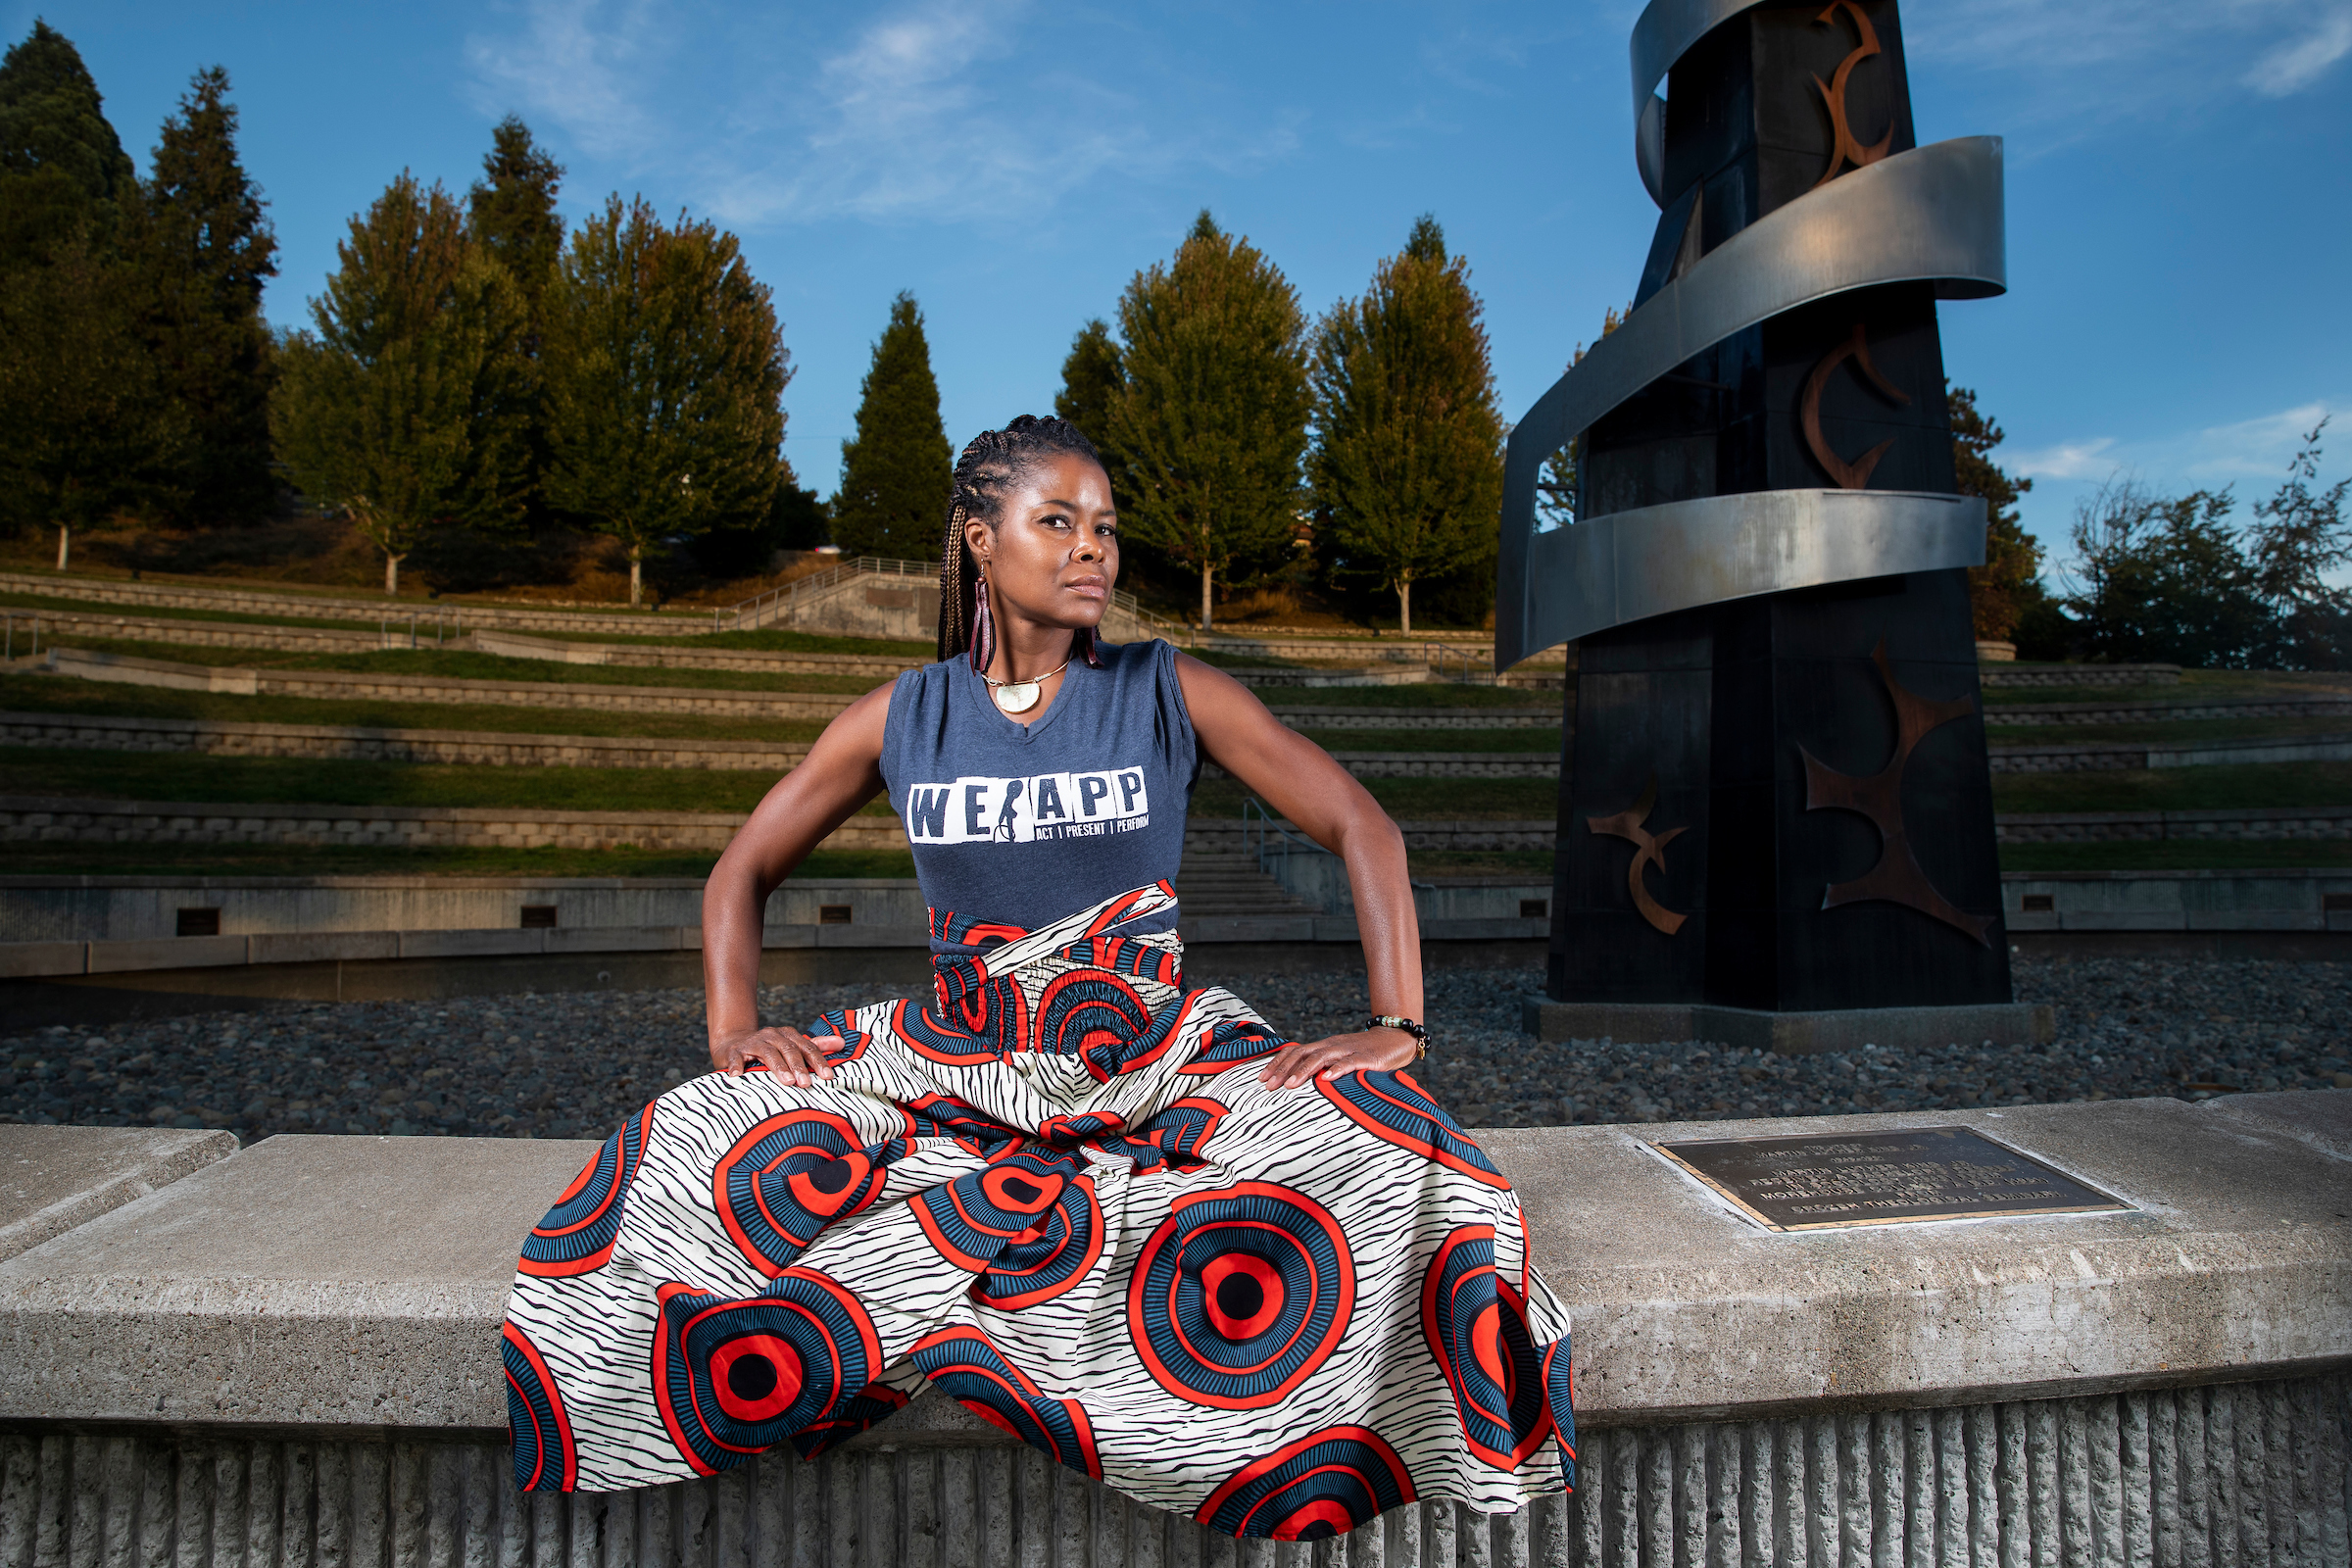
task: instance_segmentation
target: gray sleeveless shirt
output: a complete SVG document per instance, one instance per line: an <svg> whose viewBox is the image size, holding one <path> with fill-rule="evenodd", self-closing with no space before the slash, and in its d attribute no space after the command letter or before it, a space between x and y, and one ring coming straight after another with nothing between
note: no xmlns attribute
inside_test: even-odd
<svg viewBox="0 0 2352 1568"><path fill-rule="evenodd" d="M965 657L909 670L897 677L888 710L880 766L890 802L906 824L938 953L970 952L967 933L975 922L1035 929L1126 891L1175 877L1181 859L1186 814L1200 765L1193 728L1180 689L1172 645L1155 640L1138 644L1098 644L1102 668L1073 660L1051 706L1027 725L1001 711ZM1123 936L1174 927L1172 910L1120 927Z"/></svg>

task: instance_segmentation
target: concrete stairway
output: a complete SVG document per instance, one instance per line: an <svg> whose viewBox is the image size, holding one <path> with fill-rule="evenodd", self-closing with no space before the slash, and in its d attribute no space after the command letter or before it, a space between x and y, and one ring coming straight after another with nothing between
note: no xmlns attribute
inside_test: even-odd
<svg viewBox="0 0 2352 1568"><path fill-rule="evenodd" d="M1187 850L1175 882L1182 917L1316 914L1322 912L1317 906L1300 901L1270 874L1261 870L1253 853Z"/></svg>

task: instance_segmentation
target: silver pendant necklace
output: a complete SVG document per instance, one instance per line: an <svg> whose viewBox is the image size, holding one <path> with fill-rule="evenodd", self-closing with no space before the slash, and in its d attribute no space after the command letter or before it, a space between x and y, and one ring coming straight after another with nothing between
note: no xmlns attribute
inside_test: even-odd
<svg viewBox="0 0 2352 1568"><path fill-rule="evenodd" d="M1019 680L998 680L984 674L982 678L990 688L997 705L1007 713L1022 713L1035 707L1040 699L1042 682L1058 674L1067 668L1069 662L1065 660L1064 664L1034 678Z"/></svg>

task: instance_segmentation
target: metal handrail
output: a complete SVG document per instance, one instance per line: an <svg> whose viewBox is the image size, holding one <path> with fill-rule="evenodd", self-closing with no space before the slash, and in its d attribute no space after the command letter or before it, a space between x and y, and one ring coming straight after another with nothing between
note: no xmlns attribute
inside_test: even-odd
<svg viewBox="0 0 2352 1568"><path fill-rule="evenodd" d="M1255 838L1257 863L1261 871L1278 875L1271 862L1278 858L1286 861L1294 852L1329 856L1332 852L1296 832L1252 796L1245 796L1242 811L1244 853L1250 853ZM1257 825L1253 836L1252 829L1253 819Z"/></svg>
<svg viewBox="0 0 2352 1568"><path fill-rule="evenodd" d="M414 650L422 646L418 629L420 623L429 620L435 630L435 648L443 647L451 635L457 616L454 608L441 608L429 612L419 612L408 615L408 647ZM389 628L400 618L393 614L379 615L379 648L397 648L396 635Z"/></svg>
<svg viewBox="0 0 2352 1568"><path fill-rule="evenodd" d="M14 661L13 638L15 624L20 615L30 623L31 647L27 657L37 657L39 653L40 612L11 611L0 612L0 619L5 619L5 631L0 637L0 658Z"/></svg>
<svg viewBox="0 0 2352 1568"><path fill-rule="evenodd" d="M1463 671L1450 683L1494 685L1497 681L1494 671L1486 667L1486 661L1473 658L1468 651L1440 643L1424 644L1424 649L1431 656L1430 664L1441 684L1448 680L1446 671L1448 658L1459 661Z"/></svg>

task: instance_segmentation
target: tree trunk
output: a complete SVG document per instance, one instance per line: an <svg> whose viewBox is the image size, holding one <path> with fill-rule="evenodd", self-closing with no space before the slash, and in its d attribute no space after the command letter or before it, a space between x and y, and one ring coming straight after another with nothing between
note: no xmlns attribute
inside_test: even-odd
<svg viewBox="0 0 2352 1568"><path fill-rule="evenodd" d="M55 569L62 573L68 569L70 558L70 525L61 523L59 527L59 538Z"/></svg>
<svg viewBox="0 0 2352 1568"><path fill-rule="evenodd" d="M385 568L384 591L388 597L397 596L399 583L399 566L403 557L387 551Z"/></svg>
<svg viewBox="0 0 2352 1568"><path fill-rule="evenodd" d="M1203 630L1211 629L1213 621L1211 582L1211 567L1203 563L1200 574L1200 625Z"/></svg>
<svg viewBox="0 0 2352 1568"><path fill-rule="evenodd" d="M632 546L629 554L630 565L630 603L633 609L641 604L642 591L641 564L642 549L637 546Z"/></svg>
<svg viewBox="0 0 2352 1568"><path fill-rule="evenodd" d="M1400 613L1400 634L1410 634L1410 579L1402 579L1397 584Z"/></svg>

